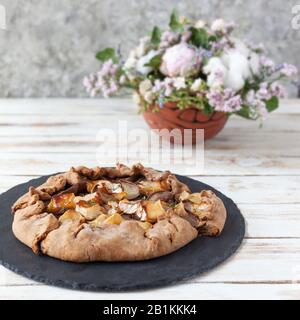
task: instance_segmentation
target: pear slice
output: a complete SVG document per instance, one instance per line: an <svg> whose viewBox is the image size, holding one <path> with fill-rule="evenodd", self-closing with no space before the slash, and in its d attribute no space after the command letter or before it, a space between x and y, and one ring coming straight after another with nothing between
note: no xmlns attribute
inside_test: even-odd
<svg viewBox="0 0 300 320"><path fill-rule="evenodd" d="M141 181L139 184L139 188L141 193L145 195L149 195L155 192L163 191L164 190L160 182L158 181Z"/></svg>
<svg viewBox="0 0 300 320"><path fill-rule="evenodd" d="M74 210L67 210L64 214L59 217L59 221L62 223L67 220L74 220L83 221L85 220L81 215L80 213Z"/></svg>
<svg viewBox="0 0 300 320"><path fill-rule="evenodd" d="M96 227L100 227L105 220L106 220L108 216L104 214L100 214L96 219L89 222L88 222L91 226Z"/></svg>
<svg viewBox="0 0 300 320"><path fill-rule="evenodd" d="M152 228L152 224L146 221L142 222L144 221L138 221L139 226L141 227L146 231L151 228Z"/></svg>
<svg viewBox="0 0 300 320"><path fill-rule="evenodd" d="M77 211L88 220L92 220L99 216L102 213L104 213L104 209L98 204L97 203L89 202L82 200L80 200L76 205L76 211Z"/></svg>
<svg viewBox="0 0 300 320"><path fill-rule="evenodd" d="M74 200L75 196L74 193L65 193L67 194L56 195L52 197L50 203L48 204L47 211L51 213L59 213L63 210L68 209L75 209L75 204Z"/></svg>
<svg viewBox="0 0 300 320"><path fill-rule="evenodd" d="M148 201L147 200L145 209L146 211L147 217L147 221L150 222L156 222L160 216L162 216L166 215L166 212L162 204L161 200L158 200L154 202L152 201Z"/></svg>
<svg viewBox="0 0 300 320"><path fill-rule="evenodd" d="M115 213L104 220L104 223L110 224L114 224L118 225L122 223L124 220L120 214L116 213Z"/></svg>

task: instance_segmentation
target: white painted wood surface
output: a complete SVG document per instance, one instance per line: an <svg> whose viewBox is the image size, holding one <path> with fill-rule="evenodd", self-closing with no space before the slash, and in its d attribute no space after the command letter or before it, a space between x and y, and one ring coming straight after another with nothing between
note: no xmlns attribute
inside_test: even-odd
<svg viewBox="0 0 300 320"><path fill-rule="evenodd" d="M248 121L238 118L231 118L220 135L205 144L205 165L203 173L197 166L187 168L179 165L172 167L173 172L186 174L211 185L232 198L239 206L246 219L247 225L246 238L242 246L232 258L210 272L178 285L152 290L124 293L89 293L46 286L15 274L0 266L0 299L174 299L300 299L300 100L284 100L279 110L273 113L261 129L256 122ZM0 99L0 192L4 192L13 186L41 175L65 170L72 165L85 164L89 166L97 166L96 155L97 142L96 133L101 128L113 128L118 120L127 120L131 128L147 128L131 100L53 99ZM142 154L147 154L147 148L141 148ZM138 160L129 158L131 162Z"/></svg>

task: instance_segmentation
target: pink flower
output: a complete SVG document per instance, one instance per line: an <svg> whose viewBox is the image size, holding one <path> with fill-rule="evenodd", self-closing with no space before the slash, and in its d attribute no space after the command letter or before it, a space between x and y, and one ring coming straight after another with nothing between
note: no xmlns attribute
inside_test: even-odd
<svg viewBox="0 0 300 320"><path fill-rule="evenodd" d="M186 77L196 74L199 70L201 62L201 57L197 49L185 43L181 43L169 48L168 48L162 58L162 63L160 68L161 73L167 76L171 77L175 77L179 76Z"/></svg>

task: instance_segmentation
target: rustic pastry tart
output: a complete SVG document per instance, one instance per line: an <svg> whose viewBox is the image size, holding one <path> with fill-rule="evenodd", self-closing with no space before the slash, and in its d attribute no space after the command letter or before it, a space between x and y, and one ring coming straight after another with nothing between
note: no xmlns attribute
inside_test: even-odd
<svg viewBox="0 0 300 320"><path fill-rule="evenodd" d="M33 253L40 253L63 260L77 262L102 261L126 261L145 260L165 255L174 251L184 246L198 236L218 236L222 231L226 218L226 210L222 201L211 190L204 190L192 194L187 185L183 184L170 171L160 172L139 164L134 165L130 168L120 163L116 167L98 167L90 169L82 166L76 168L72 168L67 172L52 176L43 184L36 188L30 187L29 192L17 200L11 209L14 215L12 228L14 235L22 242L33 249Z"/></svg>

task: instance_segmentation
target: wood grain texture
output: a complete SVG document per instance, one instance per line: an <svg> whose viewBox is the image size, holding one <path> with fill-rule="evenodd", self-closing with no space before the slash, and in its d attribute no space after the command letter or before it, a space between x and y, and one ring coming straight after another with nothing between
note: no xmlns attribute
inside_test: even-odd
<svg viewBox="0 0 300 320"><path fill-rule="evenodd" d="M88 293L51 287L26 279L0 266L0 299L48 299L137 299L152 299L154 294L158 299L255 299L300 299L300 293L300 102L296 100L284 100L281 106L259 130L257 123L234 117L230 119L221 134L214 139L206 142L204 170L199 166L173 165L172 170L177 173L191 176L218 189L236 202L244 215L247 223L245 242L234 256L211 272L179 285L148 291L125 293ZM95 136L100 128L116 128L117 120L126 120L131 128L147 128L132 102L127 99L99 100L85 99L14 99L8 100L0 99L0 192L4 192L13 186L41 175L65 170L74 165L85 164L89 166L102 165L97 162L95 149L99 146ZM140 155L146 159L149 153L146 147L142 147ZM131 163L137 160L134 155L127 159ZM171 159L177 159L176 149ZM158 165L157 169L166 169L163 165ZM114 157L106 159L114 163ZM112 149L115 144L111 141Z"/></svg>

